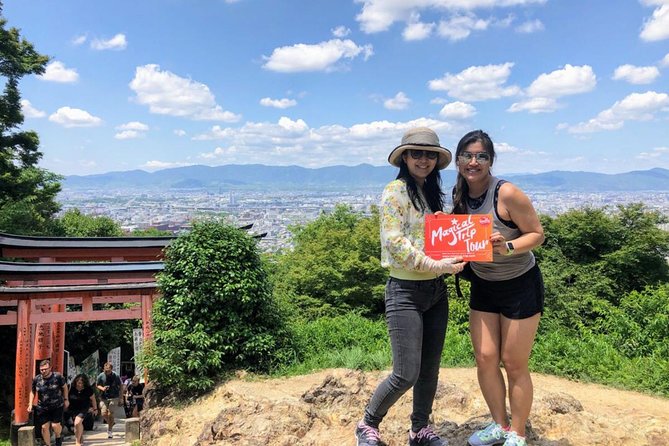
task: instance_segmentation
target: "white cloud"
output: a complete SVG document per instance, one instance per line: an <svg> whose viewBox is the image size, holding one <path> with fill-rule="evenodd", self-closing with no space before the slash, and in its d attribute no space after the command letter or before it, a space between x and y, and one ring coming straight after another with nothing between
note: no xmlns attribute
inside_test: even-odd
<svg viewBox="0 0 669 446"><path fill-rule="evenodd" d="M39 79L47 81L66 83L72 83L78 80L79 76L76 70L67 68L63 62L57 61L53 61L46 66L45 71L42 75L38 76Z"/></svg>
<svg viewBox="0 0 669 446"><path fill-rule="evenodd" d="M614 80L624 80L632 84L648 84L653 82L660 74L658 67L652 66L639 67L629 64L619 66L615 69L613 77Z"/></svg>
<svg viewBox="0 0 669 446"><path fill-rule="evenodd" d="M91 43L91 48L97 50L124 50L127 46L127 42L126 37L123 33L118 33L112 38L107 40L99 39L94 39Z"/></svg>
<svg viewBox="0 0 669 446"><path fill-rule="evenodd" d="M87 38L87 36L85 35L81 35L74 37L71 41L73 45L77 46L81 45L86 42Z"/></svg>
<svg viewBox="0 0 669 446"><path fill-rule="evenodd" d="M128 86L137 94L135 99L138 103L149 106L150 113L184 117L196 120L208 120L228 122L237 122L241 116L228 111L224 111L221 106L216 104L215 97L206 85L177 75L168 71L161 71L159 66L154 64L137 67L135 76Z"/></svg>
<svg viewBox="0 0 669 446"><path fill-rule="evenodd" d="M335 28L331 30L332 34L337 38L341 38L345 37L351 33L350 29L342 25Z"/></svg>
<svg viewBox="0 0 669 446"><path fill-rule="evenodd" d="M411 99L407 97L404 93L400 91L392 98L386 99L384 102L384 108L391 110L403 110L407 108L411 102Z"/></svg>
<svg viewBox="0 0 669 446"><path fill-rule="evenodd" d="M487 29L491 21L477 18L474 14L470 14L468 15L462 15L454 16L446 20L440 21L437 31L439 35L451 41L456 41L464 39L470 35L472 31L482 31Z"/></svg>
<svg viewBox="0 0 669 446"><path fill-rule="evenodd" d="M137 121L133 121L121 125L116 127L116 130L119 130L114 137L121 140L138 138L144 136L145 132L149 130L149 126L143 123Z"/></svg>
<svg viewBox="0 0 669 446"><path fill-rule="evenodd" d="M660 66L666 67L669 66L669 54L668 52L660 62Z"/></svg>
<svg viewBox="0 0 669 446"><path fill-rule="evenodd" d="M550 98L587 92L591 91L596 86L597 80L592 68L588 65L578 66L574 66L567 64L564 68L548 73L541 74L537 79L535 79L527 90L527 94L532 97L537 97Z"/></svg>
<svg viewBox="0 0 669 446"><path fill-rule="evenodd" d="M175 129L174 132L175 135L181 137L186 136L187 132L182 129Z"/></svg>
<svg viewBox="0 0 669 446"><path fill-rule="evenodd" d="M170 168L183 167L192 165L194 163L176 162L167 162L156 160L150 160L143 164L141 167L151 171L165 169Z"/></svg>
<svg viewBox="0 0 669 446"><path fill-rule="evenodd" d="M540 20L536 19L535 20L527 21L521 24L515 28L516 32L525 34L529 34L544 30L544 25Z"/></svg>
<svg viewBox="0 0 669 446"><path fill-rule="evenodd" d="M655 2L659 7L654 10L651 18L644 23L640 36L641 39L647 41L654 41L663 40L669 38L669 3L665 2Z"/></svg>
<svg viewBox="0 0 669 446"><path fill-rule="evenodd" d="M409 41L414 41L423 40L429 37L436 25L433 23L425 23L420 21L420 15L416 13L412 15L403 32L403 36L404 40Z"/></svg>
<svg viewBox="0 0 669 446"><path fill-rule="evenodd" d="M514 103L506 110L510 112L516 112L527 111L530 113L543 113L552 112L561 107L554 98L537 97Z"/></svg>
<svg viewBox="0 0 669 446"><path fill-rule="evenodd" d="M99 118L92 115L86 111L79 109L66 106L60 108L47 119L68 128L75 127L94 127L102 124L102 119Z"/></svg>
<svg viewBox="0 0 669 446"><path fill-rule="evenodd" d="M468 68L457 74L446 73L443 78L431 80L428 84L431 90L440 90L447 91L450 96L465 101L478 101L498 98L516 95L520 92L520 88L516 86L504 86L511 73L512 63L506 63L498 65L474 66Z"/></svg>
<svg viewBox="0 0 669 446"><path fill-rule="evenodd" d="M117 132L114 137L116 139L122 140L139 138L144 136L144 133L134 130L125 130L123 131Z"/></svg>
<svg viewBox="0 0 669 446"><path fill-rule="evenodd" d="M522 6L532 4L542 4L547 0L357 0L363 4L361 12L355 17L364 33L375 33L388 30L391 25L398 21L406 21L412 13L424 10L459 11L472 11L478 9L488 9L496 7Z"/></svg>
<svg viewBox="0 0 669 446"><path fill-rule="evenodd" d="M365 61L373 54L372 45L359 46L350 40L333 39L328 41L315 44L299 44L281 47L274 49L271 56L262 58L267 62L262 67L268 70L286 73L320 71L331 71L338 68L337 63L345 59L353 59L362 55Z"/></svg>
<svg viewBox="0 0 669 446"><path fill-rule="evenodd" d="M266 107L272 107L280 109L284 109L298 105L296 100L292 99L285 98L279 99L272 99L268 97L260 99L260 104Z"/></svg>
<svg viewBox="0 0 669 446"><path fill-rule="evenodd" d="M46 113L33 107L29 100L23 99L21 102L21 107L24 117L29 118L41 118L46 116Z"/></svg>
<svg viewBox="0 0 669 446"><path fill-rule="evenodd" d="M473 117L476 113L476 108L470 104L458 101L454 102L448 103L443 106L439 113L441 117L449 119L467 119Z"/></svg>
<svg viewBox="0 0 669 446"><path fill-rule="evenodd" d="M578 134L589 133L606 130L613 130L621 128L626 120L631 120L644 121L653 119L656 112L666 109L669 105L669 95L652 91L644 93L634 93L617 102L610 108L599 113L596 117L589 120L567 128L570 133Z"/></svg>
<svg viewBox="0 0 669 446"><path fill-rule="evenodd" d="M637 155L636 158L644 160L651 160L669 155L669 147L657 147L648 152L642 152Z"/></svg>

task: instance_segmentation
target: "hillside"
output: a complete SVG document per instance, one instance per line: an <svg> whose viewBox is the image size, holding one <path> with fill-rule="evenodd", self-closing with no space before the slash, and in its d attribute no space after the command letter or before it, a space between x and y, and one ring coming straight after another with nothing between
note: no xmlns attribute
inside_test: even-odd
<svg viewBox="0 0 669 446"><path fill-rule="evenodd" d="M355 444L352 432L368 398L378 382L386 376L387 372L363 372L340 369L334 369L299 377L256 380L239 378L223 384L210 394L185 407L174 408L158 407L142 412L143 444L151 446L264 445L285 446L351 446ZM669 446L669 400L637 393L617 390L597 385L578 383L550 376L533 374L535 401L528 431L531 446ZM467 438L474 429L488 421L487 409L478 389L475 368L442 369L435 407L434 418L436 430L454 446L464 446ZM387 446L405 446L411 400L408 393L391 409L382 426L382 434Z"/></svg>

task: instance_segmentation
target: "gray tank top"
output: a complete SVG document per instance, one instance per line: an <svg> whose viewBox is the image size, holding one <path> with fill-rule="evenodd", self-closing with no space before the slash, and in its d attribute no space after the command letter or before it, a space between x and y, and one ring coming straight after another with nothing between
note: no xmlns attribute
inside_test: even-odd
<svg viewBox="0 0 669 446"><path fill-rule="evenodd" d="M471 262L470 264L473 271L482 279L492 281L498 281L511 279L519 276L530 270L535 264L535 258L533 253L530 251L525 253L514 254L509 256L493 253L493 262ZM496 207L496 190L498 184L501 180L493 176L492 178L483 203L478 209L470 209L465 202L467 213L474 214L492 214L493 218L493 232L496 231L500 232L506 240L512 241L521 235L520 229L509 226L499 219Z"/></svg>

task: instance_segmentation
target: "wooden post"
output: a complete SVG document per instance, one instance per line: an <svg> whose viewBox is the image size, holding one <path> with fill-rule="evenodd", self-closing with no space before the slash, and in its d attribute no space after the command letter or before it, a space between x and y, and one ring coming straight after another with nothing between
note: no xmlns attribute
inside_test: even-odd
<svg viewBox="0 0 669 446"><path fill-rule="evenodd" d="M30 300L18 300L17 317L17 342L16 355L15 378L15 424L22 424L27 423L29 418L27 410L29 403L29 396L31 389L31 383L33 368L31 350L31 329L29 321L31 304Z"/></svg>
<svg viewBox="0 0 669 446"><path fill-rule="evenodd" d="M52 324L53 329L52 350L51 362L53 371L63 374L66 366L63 364L64 360L65 332L65 322L56 322ZM65 305L61 304L55 304L51 306L51 311L55 313L60 313L65 311Z"/></svg>
<svg viewBox="0 0 669 446"><path fill-rule="evenodd" d="M34 357L35 361L40 361L46 359L51 359L52 353L52 322L46 322L37 324L34 351ZM38 305L36 312L49 313L51 312L50 305ZM33 369L34 374L37 374L37 369Z"/></svg>

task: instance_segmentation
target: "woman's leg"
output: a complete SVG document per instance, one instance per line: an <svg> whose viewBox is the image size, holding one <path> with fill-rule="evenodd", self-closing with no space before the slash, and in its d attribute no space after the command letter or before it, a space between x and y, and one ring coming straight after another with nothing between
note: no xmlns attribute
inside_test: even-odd
<svg viewBox="0 0 669 446"><path fill-rule="evenodd" d="M413 431L417 432L422 428L428 425L429 417L432 412L433 404L437 388L441 357L443 349L449 313L449 308L445 284L436 282L434 297L436 303L423 313L423 327L421 365L418 379L413 390L413 411L411 417Z"/></svg>
<svg viewBox="0 0 669 446"><path fill-rule="evenodd" d="M495 422L503 426L508 426L508 416L506 410L506 390L504 378L500 369L501 354L500 356L501 343L500 322L501 315L496 313L470 310L470 332L477 368L477 375L482 394L489 408L492 417Z"/></svg>
<svg viewBox="0 0 669 446"><path fill-rule="evenodd" d="M83 426L83 418L80 414L75 417L74 424L75 437L76 445L80 446L82 442L84 429Z"/></svg>
<svg viewBox="0 0 669 446"><path fill-rule="evenodd" d="M529 358L537 330L540 318L540 312L531 317L523 319L509 319L503 316L501 318L501 354L508 381L511 416L511 429L520 435L525 437L525 425L530 413L533 397L533 386L528 366Z"/></svg>

